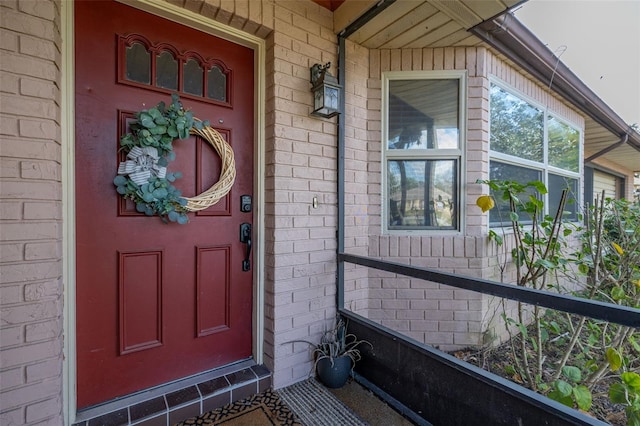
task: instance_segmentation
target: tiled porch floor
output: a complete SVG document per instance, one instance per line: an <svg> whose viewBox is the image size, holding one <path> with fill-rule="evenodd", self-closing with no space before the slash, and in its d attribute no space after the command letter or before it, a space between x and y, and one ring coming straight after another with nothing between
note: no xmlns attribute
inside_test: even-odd
<svg viewBox="0 0 640 426"><path fill-rule="evenodd" d="M271 387L271 373L266 367L248 362L244 362L226 368L160 388L144 392L120 401L100 407L86 410L80 413L80 419L73 426L169 426L188 418L196 416L263 391Z"/></svg>
<svg viewBox="0 0 640 426"><path fill-rule="evenodd" d="M272 383L270 371L266 367L247 361L241 363L153 390L147 391L111 404L87 410L80 413L81 419L73 426L170 426L176 423L205 413L233 402L246 398L270 388ZM330 392L371 426L408 426L413 424L363 387L352 380L344 387Z"/></svg>

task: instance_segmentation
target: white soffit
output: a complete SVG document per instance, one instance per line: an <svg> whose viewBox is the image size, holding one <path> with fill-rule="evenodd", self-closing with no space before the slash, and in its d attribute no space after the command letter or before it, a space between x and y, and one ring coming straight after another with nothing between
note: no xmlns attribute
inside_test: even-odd
<svg viewBox="0 0 640 426"><path fill-rule="evenodd" d="M370 49L381 49L418 48L456 46L471 46L481 44L480 40L468 33L468 29L509 9L523 1L521 0L431 0L424 1L409 0L397 0L348 38L352 41ZM334 17L334 29L336 34L374 5L375 1L347 1L336 10Z"/></svg>

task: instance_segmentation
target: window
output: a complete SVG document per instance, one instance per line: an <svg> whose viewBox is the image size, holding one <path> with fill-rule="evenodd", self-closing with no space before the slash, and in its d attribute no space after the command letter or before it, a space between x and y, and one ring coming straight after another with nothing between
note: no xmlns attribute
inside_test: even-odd
<svg viewBox="0 0 640 426"><path fill-rule="evenodd" d="M383 75L385 113L383 135L384 186L383 201L385 231L446 230L460 230L460 182L464 134L465 72L390 72Z"/></svg>
<svg viewBox="0 0 640 426"><path fill-rule="evenodd" d="M545 214L555 215L559 207L563 190L568 189L568 194L564 210L565 219L578 220L578 193L580 185L581 134L580 130L549 113L543 108L515 94L498 84L492 82L490 93L490 180L512 180L524 183L536 180L544 182L548 189L545 199ZM490 211L490 225L499 226L508 222L508 207L495 196L498 206Z"/></svg>
<svg viewBox="0 0 640 426"><path fill-rule="evenodd" d="M189 98L224 106L231 107L231 83L232 71L225 66L220 60L213 58L206 59L194 52L180 52L174 47L166 43L151 44L143 35L132 34L125 37L120 35L118 46L118 83L141 87L152 87L157 91L169 93L179 92L182 98Z"/></svg>

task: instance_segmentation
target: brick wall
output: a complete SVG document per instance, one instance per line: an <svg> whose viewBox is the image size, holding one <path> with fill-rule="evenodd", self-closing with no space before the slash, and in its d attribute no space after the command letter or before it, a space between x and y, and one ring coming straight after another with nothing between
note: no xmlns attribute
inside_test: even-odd
<svg viewBox="0 0 640 426"><path fill-rule="evenodd" d="M367 183L360 186L347 184L347 198L354 203L349 208L365 214L362 219L357 214L346 217L346 251L360 255L365 249L368 256L470 276L499 280L498 249L487 240L488 218L475 204L477 197L489 190L475 183L477 179L489 179L489 76L495 76L580 127L585 123L580 115L540 86L483 48L445 48L400 50L373 50L368 52L369 66L367 79L363 78L364 71L355 73L354 84L347 87L348 113L367 118L366 143L359 137L349 137L354 130L347 129L346 179ZM430 233L424 236L384 235L381 228L381 127L381 76L384 71L413 71L418 70L467 70L467 123L464 159L466 171L462 181L465 225L461 235ZM453 350L501 338L505 331L501 321L502 305L496 299L476 293L371 270L366 273L361 268L347 269L345 286L347 307L383 325L444 350ZM366 60L367 55L350 46L346 60ZM363 104L358 95L363 91L367 92L366 111L359 111L358 106ZM366 241L362 239L362 230L356 218L368 225ZM356 153L367 160L363 166L352 159ZM506 312L513 316L516 305L506 304ZM507 269L506 282L513 274L513 269ZM355 195L367 193L365 198ZM368 155L360 153L368 149Z"/></svg>
<svg viewBox="0 0 640 426"><path fill-rule="evenodd" d="M0 290L1 294L0 345L0 423L4 425L45 424L62 425L62 315L63 303L62 288L61 175L60 92L61 45L60 38L60 1L11 0L0 3L0 201Z"/></svg>
<svg viewBox="0 0 640 426"><path fill-rule="evenodd" d="M324 330L331 325L335 314L336 184L336 128L335 119L326 120L310 117L312 98L310 82L310 67L316 63L337 62L336 36L332 32L332 16L329 11L309 1L291 1L274 3L274 31L268 40L267 59L267 118L265 158L266 170L265 240L266 244L265 261L266 316L267 326L265 354L274 374L274 386L278 388L306 378L312 369L311 353L307 344L290 342L299 339L317 341ZM313 199L317 199L317 208L313 207ZM330 70L335 74L335 65Z"/></svg>

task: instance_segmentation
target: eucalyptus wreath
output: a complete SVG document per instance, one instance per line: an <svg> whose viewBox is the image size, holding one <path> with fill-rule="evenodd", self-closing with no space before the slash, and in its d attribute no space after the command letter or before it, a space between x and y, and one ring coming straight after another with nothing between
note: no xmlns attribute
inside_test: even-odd
<svg viewBox="0 0 640 426"><path fill-rule="evenodd" d="M208 121L200 121L193 116L192 112L184 109L177 94L172 94L172 103L168 106L163 102L152 108L135 113L136 120L130 124L130 132L121 137L120 142L121 150L126 153L126 159L119 164L117 175L113 181L119 194L135 202L137 211L149 216L158 215L165 223L174 222L185 224L189 221L186 212L191 211L187 207L188 201L172 183L183 175L179 172L167 172L168 163L176 158L172 145L175 139L183 140L188 138L193 129L201 130L209 125Z"/></svg>

